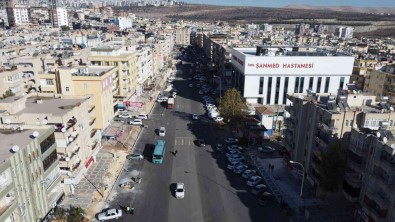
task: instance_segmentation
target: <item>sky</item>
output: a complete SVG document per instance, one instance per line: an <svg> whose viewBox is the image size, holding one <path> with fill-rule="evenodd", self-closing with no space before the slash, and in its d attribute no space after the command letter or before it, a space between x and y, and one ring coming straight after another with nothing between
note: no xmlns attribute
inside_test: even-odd
<svg viewBox="0 0 395 222"><path fill-rule="evenodd" d="M395 7L395 0L177 0L183 2L201 4L221 5L236 6L247 6L270 7L283 7L289 5L298 5L303 4L307 5L324 6L351 6L374 7Z"/></svg>

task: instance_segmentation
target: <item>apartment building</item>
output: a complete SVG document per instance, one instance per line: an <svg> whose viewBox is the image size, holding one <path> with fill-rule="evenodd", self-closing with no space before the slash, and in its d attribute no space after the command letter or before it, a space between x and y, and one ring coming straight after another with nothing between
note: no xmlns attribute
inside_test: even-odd
<svg viewBox="0 0 395 222"><path fill-rule="evenodd" d="M68 15L67 9L63 7L57 7L53 9L52 8L50 12L51 14L51 19L52 25L54 28L58 28L64 26L69 26Z"/></svg>
<svg viewBox="0 0 395 222"><path fill-rule="evenodd" d="M184 46L189 45L191 44L190 40L191 30L189 27L176 27L174 30L174 44L176 45L180 45Z"/></svg>
<svg viewBox="0 0 395 222"><path fill-rule="evenodd" d="M16 5L12 7L6 7L6 10L8 21L9 26L12 27L29 24L28 23L30 22L28 7L24 5Z"/></svg>
<svg viewBox="0 0 395 222"><path fill-rule="evenodd" d="M147 46L142 46L137 48L136 61L138 78L137 76L137 86L136 91L137 95L142 95L144 91L144 88L146 88L152 83L153 79L153 68L152 51L151 47Z"/></svg>
<svg viewBox="0 0 395 222"><path fill-rule="evenodd" d="M232 67L233 71L231 80L233 84L241 93L248 103L255 103L269 105L286 104L286 95L289 93L304 93L308 90L317 93L331 93L336 94L338 89L346 89L347 84L351 75L354 62L354 57L340 55L332 56L316 47L265 46L259 46L256 48L233 48L232 53Z"/></svg>
<svg viewBox="0 0 395 222"><path fill-rule="evenodd" d="M284 145L288 152L290 159L302 163L306 171L308 181L317 188L320 180L320 171L319 167L321 160L321 153L326 152L329 145L336 141L340 141L342 147L347 146L350 138L350 133L353 128L358 129L370 128L373 130L377 130L383 127L394 128L395 114L385 97L382 101L376 101L375 96L366 94L353 90L339 90L338 95L318 95L314 93L289 95L288 98L292 104L284 108L291 115L284 120L287 128L284 132ZM320 193L318 188L317 193Z"/></svg>
<svg viewBox="0 0 395 222"><path fill-rule="evenodd" d="M55 128L54 137L57 147L57 153L54 158L58 158L60 170L65 178L69 178L69 183L64 182L68 185L64 191L68 193L73 193L73 186L79 182L83 175L94 159L101 146L99 136L98 130L94 129L93 124L95 120L94 112L91 111L95 110L93 96L70 96L55 94L47 94L37 93L36 96L30 97L26 96L20 97L15 97L11 100L6 100L0 101L0 110L7 110L1 117L3 123L24 127L52 125Z"/></svg>
<svg viewBox="0 0 395 222"><path fill-rule="evenodd" d="M102 46L104 47L92 48L91 53L88 58L91 65L96 66L116 66L118 70L118 76L119 94L114 97L114 98L118 99L118 108L124 108L124 102L128 101L132 101L136 98L137 94L137 77L136 46L128 46L124 47L118 46Z"/></svg>
<svg viewBox="0 0 395 222"><path fill-rule="evenodd" d="M24 90L23 81L23 74L22 72L18 70L16 66L13 66L9 67L3 67L0 71L0 98L6 98L7 96L14 95L20 96L24 93L23 88Z"/></svg>
<svg viewBox="0 0 395 222"><path fill-rule="evenodd" d="M353 33L354 29L353 27L346 27L340 26L342 27L337 27L335 30L335 36L339 37L337 38L351 39L353 37Z"/></svg>
<svg viewBox="0 0 395 222"><path fill-rule="evenodd" d="M378 70L371 70L368 74L366 81L365 87L365 91L369 92L377 96L377 97L388 96L392 104L395 103L395 65L387 65Z"/></svg>
<svg viewBox="0 0 395 222"><path fill-rule="evenodd" d="M134 27L133 26L133 19L134 21L133 17L132 17L126 16L128 17L116 17L115 22L116 25L118 25L120 30L124 30L130 28Z"/></svg>
<svg viewBox="0 0 395 222"><path fill-rule="evenodd" d="M395 175L394 166L395 143L393 121L388 122L388 126L377 128L370 130L370 127L364 130L358 129L352 129L350 143L347 154L347 160L348 166L343 185L343 194L349 200L355 203L355 211L354 216L356 221L371 222L390 222L394 221L395 215L395 211L394 207L395 201L395 193L393 190Z"/></svg>
<svg viewBox="0 0 395 222"><path fill-rule="evenodd" d="M49 213L61 202L64 196L63 185L61 182L61 174L59 170L54 132L54 127L48 126L34 126L30 129L20 125L16 125L12 124L3 116L1 120L0 139L0 145L2 148L0 158L0 221L7 221L34 222L44 220Z"/></svg>
<svg viewBox="0 0 395 222"><path fill-rule="evenodd" d="M58 74L59 84L62 89L63 95L78 96L93 95L93 103L89 110L93 115L89 123L93 129L98 129L103 130L109 126L112 119L115 115L114 113L118 107L118 100L115 98L119 93L120 88L118 84L119 76L117 67L109 66L76 66L74 67L64 67L60 68Z"/></svg>
<svg viewBox="0 0 395 222"><path fill-rule="evenodd" d="M231 53L232 49L225 44L225 42L216 40L218 41L213 41L213 60L214 68L217 74L217 75L224 76L231 78L232 74Z"/></svg>
<svg viewBox="0 0 395 222"><path fill-rule="evenodd" d="M360 56L354 61L354 65L352 74L350 78L350 83L354 83L359 90L364 90L365 86L365 83L368 73L372 71L375 67L378 62L375 58L365 58L361 56Z"/></svg>

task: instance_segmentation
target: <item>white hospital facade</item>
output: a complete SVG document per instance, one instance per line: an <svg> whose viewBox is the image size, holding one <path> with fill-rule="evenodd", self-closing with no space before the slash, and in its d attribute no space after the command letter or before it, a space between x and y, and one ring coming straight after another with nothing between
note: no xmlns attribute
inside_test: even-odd
<svg viewBox="0 0 395 222"><path fill-rule="evenodd" d="M305 93L309 89L313 92L318 93L337 94L338 89L345 89L351 75L354 61L354 56L329 55L318 48L306 48L283 46L262 46L255 48L234 48L232 51L232 64L233 70L232 81L234 86L239 89L248 103L256 103L268 105L281 104L286 104L286 95L289 93Z"/></svg>

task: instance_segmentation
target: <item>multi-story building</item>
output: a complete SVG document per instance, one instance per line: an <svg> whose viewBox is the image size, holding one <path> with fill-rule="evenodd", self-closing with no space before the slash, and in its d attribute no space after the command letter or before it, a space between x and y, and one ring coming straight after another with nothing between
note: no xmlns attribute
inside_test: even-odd
<svg viewBox="0 0 395 222"><path fill-rule="evenodd" d="M128 101L132 101L136 98L137 94L137 75L136 52L136 46L128 46L124 47L116 46L107 46L105 47L92 48L91 54L89 55L88 59L91 65L96 66L116 66L118 73L118 87L119 85L118 95L114 96L114 99L118 99L118 108L124 108L124 103Z"/></svg>
<svg viewBox="0 0 395 222"><path fill-rule="evenodd" d="M8 22L9 26L13 27L23 25L29 24L30 20L28 8L28 7L24 5L16 5L12 7L7 7L6 9L8 20Z"/></svg>
<svg viewBox="0 0 395 222"><path fill-rule="evenodd" d="M20 70L17 69L17 66L10 66L12 67L8 67L0 69L0 98L6 98L7 96L14 95L19 96L23 94L24 93L23 74Z"/></svg>
<svg viewBox="0 0 395 222"><path fill-rule="evenodd" d="M191 29L188 27L179 27L175 28L174 40L174 44L177 45L183 45L181 46L189 45L191 44L190 39Z"/></svg>
<svg viewBox="0 0 395 222"><path fill-rule="evenodd" d="M3 112L1 115L0 144L3 148L0 157L0 221L13 221L34 222L46 219L46 215L61 202L64 196L63 185L61 182L61 174L59 170L54 131L54 128L50 126L30 126L14 125Z"/></svg>
<svg viewBox="0 0 395 222"><path fill-rule="evenodd" d="M339 37L337 38L351 39L353 36L353 32L354 28L352 27L346 27L340 26L342 27L337 27L335 31L335 36Z"/></svg>
<svg viewBox="0 0 395 222"><path fill-rule="evenodd" d="M369 71L370 73L375 67L377 63L377 60L373 58L369 59L369 58L364 59L361 55L358 59L355 59L354 64L353 70L352 74L350 78L350 83L354 83L359 90L364 90L365 86L365 81Z"/></svg>
<svg viewBox="0 0 395 222"><path fill-rule="evenodd" d="M114 116L114 112L117 110L118 104L118 100L113 97L119 95L119 90L118 79L119 79L117 67L111 66L78 66L74 67L60 67L57 79L59 80L60 84L54 84L61 87L61 90L57 92L65 95L76 96L93 95L93 104L89 111L93 114L93 115L89 123L95 129L103 130L109 126L110 122Z"/></svg>
<svg viewBox="0 0 395 222"><path fill-rule="evenodd" d="M94 124L95 118L93 112L95 109L93 101L93 96L70 96L55 94L50 95L37 93L37 95L32 97L22 96L24 97L16 97L12 100L8 100L0 101L0 108L7 111L1 118L3 123L10 125L25 127L52 125L55 129L54 136L57 146L57 156L55 152L55 158L59 158L59 167L65 178L65 184L70 184L66 188L65 192L72 193L74 188L73 186L79 182L87 168L90 166L101 146L98 130L94 129Z"/></svg>
<svg viewBox="0 0 395 222"><path fill-rule="evenodd" d="M317 93L331 93L336 94L338 89L345 89L351 75L355 57L342 55L332 56L320 50L322 49L313 47L260 46L256 48L233 48L232 53L232 64L233 70L232 81L234 86L241 91L241 93L248 103L271 104L286 104L286 95L289 93L304 93L308 90Z"/></svg>
<svg viewBox="0 0 395 222"><path fill-rule="evenodd" d="M231 78L232 74L231 55L231 53L232 49L222 42L220 41L213 41L213 62L217 75L224 76Z"/></svg>
<svg viewBox="0 0 395 222"><path fill-rule="evenodd" d="M385 96L389 96L390 101L391 103L395 103L395 65L387 65L378 70L372 70L368 72L367 78L365 84L365 88L364 86L365 91L369 92L379 97Z"/></svg>
<svg viewBox="0 0 395 222"><path fill-rule="evenodd" d="M302 163L306 171L308 181L313 185L318 188L320 177L320 172L321 154L327 151L328 147L335 142L338 141L343 148L348 146L348 142L350 137L350 133L353 128L363 129L368 128L375 130L385 127L391 128L395 127L395 115L387 100L376 102L374 95L368 95L354 90L339 90L338 96L332 95L319 95L312 93L305 95L297 94L287 96L292 104L284 108L291 116L285 119L285 124L287 128L284 132L284 145L288 152L290 159ZM318 193L319 189L315 191Z"/></svg>
<svg viewBox="0 0 395 222"><path fill-rule="evenodd" d="M152 83L153 77L152 52L151 47L145 46L137 48L137 57L136 55L137 61L136 60L137 68L137 75L138 73L137 82L137 87L136 89L137 95L141 95L143 92L145 87L146 87Z"/></svg>
<svg viewBox="0 0 395 222"><path fill-rule="evenodd" d="M120 30L124 30L130 28L132 28L133 24L133 18L128 16L129 17L116 17L115 22L116 25L118 25Z"/></svg>
<svg viewBox="0 0 395 222"><path fill-rule="evenodd" d="M56 7L56 8L51 10L51 21L54 28L58 28L64 26L69 26L68 15L67 9L62 7Z"/></svg>

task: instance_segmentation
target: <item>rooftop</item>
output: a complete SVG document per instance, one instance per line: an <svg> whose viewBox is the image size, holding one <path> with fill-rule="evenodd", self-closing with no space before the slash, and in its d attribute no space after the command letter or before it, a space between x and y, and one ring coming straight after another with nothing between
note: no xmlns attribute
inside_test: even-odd
<svg viewBox="0 0 395 222"><path fill-rule="evenodd" d="M13 155L12 146L17 145L20 149L24 149L33 139L32 134L36 131L40 134L42 134L47 130L39 129L41 130L27 130L23 130L3 129L4 128L0 129L0 161L2 164L6 160ZM47 127L50 128L50 126Z"/></svg>
<svg viewBox="0 0 395 222"><path fill-rule="evenodd" d="M85 100L86 99L78 98L68 99L60 98L48 97L44 97L40 96L40 99L42 99L44 103L40 104L36 102L37 98L35 97L31 97L27 98L26 103L26 108L16 114L31 113L35 113L39 114L46 113L50 113L55 116L61 116L65 114L75 107L84 102Z"/></svg>
<svg viewBox="0 0 395 222"><path fill-rule="evenodd" d="M330 49L329 49L322 47L308 46L310 47L292 46L284 46L278 45L280 46L258 46L255 48L234 48L234 50L236 50L242 53L247 57L266 56L347 56L342 54L336 53Z"/></svg>
<svg viewBox="0 0 395 222"><path fill-rule="evenodd" d="M109 72L110 71L116 67L113 66L82 66L78 67L73 67L76 71L71 74L74 76L102 76Z"/></svg>

